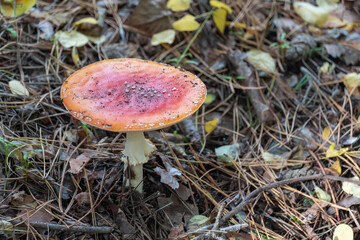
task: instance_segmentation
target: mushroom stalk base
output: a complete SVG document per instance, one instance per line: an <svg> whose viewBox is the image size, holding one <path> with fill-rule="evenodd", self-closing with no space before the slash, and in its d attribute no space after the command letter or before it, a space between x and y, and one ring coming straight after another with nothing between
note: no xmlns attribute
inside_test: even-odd
<svg viewBox="0 0 360 240"><path fill-rule="evenodd" d="M148 160L149 154L155 150L155 146L145 139L143 132L128 132L126 139L125 148L123 152L124 156L123 161L130 167L131 171L135 176L132 176L131 179L126 179L126 185L136 188L137 191L141 193L143 192L143 183L142 185L143 177L143 166Z"/></svg>

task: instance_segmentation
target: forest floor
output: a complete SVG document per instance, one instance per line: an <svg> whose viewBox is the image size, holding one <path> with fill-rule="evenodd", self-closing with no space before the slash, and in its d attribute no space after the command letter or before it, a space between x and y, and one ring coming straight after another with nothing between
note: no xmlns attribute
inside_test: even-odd
<svg viewBox="0 0 360 240"><path fill-rule="evenodd" d="M352 239L353 235L359 237L360 175L360 109L359 104L360 68L360 8L356 1L312 1L292 3L284 0L268 1L247 0L199 1L136 0L62 1L38 0L28 13L16 12L17 17L0 17L0 239L305 239ZM126 135L93 127L72 117L62 103L60 89L65 80L78 69L95 62L114 58L138 58L180 67L197 75L206 85L208 94L205 102L193 116L182 122L161 130L146 132L145 136L158 148L144 166L143 195L124 185L124 164L121 159ZM3 14L11 1L1 0Z"/></svg>

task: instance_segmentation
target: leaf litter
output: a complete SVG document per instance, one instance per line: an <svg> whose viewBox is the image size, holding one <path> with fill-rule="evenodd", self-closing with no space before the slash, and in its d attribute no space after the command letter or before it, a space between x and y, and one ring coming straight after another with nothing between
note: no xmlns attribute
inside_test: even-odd
<svg viewBox="0 0 360 240"><path fill-rule="evenodd" d="M359 198L359 126L360 112L358 94L360 68L359 5L354 1L297 1L293 4L283 1L197 1L138 0L134 1L57 2L29 1L24 5L19 4L0 20L0 160L0 187L3 193L0 197L0 229L11 238L27 238L118 239L178 239L205 238L210 231L214 239L240 237L246 239L337 239L353 234L358 238ZM184 68L196 74L206 83L209 95L206 102L194 116L170 128L147 134L158 148L144 168L144 194L140 195L124 185L123 164L119 159L124 146L124 134L107 132L86 125L70 117L59 98L59 88L67 77L81 67L103 59L132 57L161 62ZM7 1L0 1L1 10L14 7ZM65 224L72 227L58 230Z"/></svg>

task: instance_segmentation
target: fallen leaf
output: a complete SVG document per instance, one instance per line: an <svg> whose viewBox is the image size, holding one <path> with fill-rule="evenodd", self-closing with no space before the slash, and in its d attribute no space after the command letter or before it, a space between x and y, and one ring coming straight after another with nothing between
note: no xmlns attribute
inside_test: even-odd
<svg viewBox="0 0 360 240"><path fill-rule="evenodd" d="M177 188L175 192L176 192L178 197L182 199L184 201L185 201L192 195L192 191L187 187L182 184L179 184L179 188Z"/></svg>
<svg viewBox="0 0 360 240"><path fill-rule="evenodd" d="M242 29L247 27L246 24L240 23L233 23L230 21L226 21L225 24L226 26L230 26L236 28L240 28Z"/></svg>
<svg viewBox="0 0 360 240"><path fill-rule="evenodd" d="M212 132L213 131L214 131L217 126L218 122L219 124L219 119L217 118L213 118L213 119L205 123L205 131L208 133Z"/></svg>
<svg viewBox="0 0 360 240"><path fill-rule="evenodd" d="M284 167L287 162L287 159L280 155L274 154L268 152L264 152L263 154L262 152L262 157L266 163L270 164L272 167L276 168L280 168Z"/></svg>
<svg viewBox="0 0 360 240"><path fill-rule="evenodd" d="M174 225L174 226L182 224L187 223L193 215L197 215L198 213L198 209L195 205L188 203L184 201L180 201L176 196L172 194L170 198L160 197L157 198L158 203L159 207L166 215L171 222L170 224Z"/></svg>
<svg viewBox="0 0 360 240"><path fill-rule="evenodd" d="M5 234L9 234L13 233L13 225L9 222L4 220L0 220L0 231L4 232Z"/></svg>
<svg viewBox="0 0 360 240"><path fill-rule="evenodd" d="M82 24L87 23L95 25L99 24L98 23L98 22L95 18L91 17L85 17L87 18L83 18L79 20L74 23L74 26L77 26Z"/></svg>
<svg viewBox="0 0 360 240"><path fill-rule="evenodd" d="M11 17L17 17L28 11L36 4L36 0L0 0L0 11L4 16ZM14 8L15 6L15 10Z"/></svg>
<svg viewBox="0 0 360 240"><path fill-rule="evenodd" d="M168 29L161 32L157 33L153 35L151 41L151 45L156 46L162 43L166 43L171 44L174 42L176 32L172 29Z"/></svg>
<svg viewBox="0 0 360 240"><path fill-rule="evenodd" d="M220 160L224 162L231 162L231 160L234 160L238 158L240 154L240 148L239 144L234 144L230 145L226 145L219 147L215 149L215 153L216 155L219 159Z"/></svg>
<svg viewBox="0 0 360 240"><path fill-rule="evenodd" d="M262 70L266 72L272 73L276 73L276 63L275 61L270 54L267 53L257 49L254 49L247 52L247 58L250 64L251 64L257 68L257 69Z"/></svg>
<svg viewBox="0 0 360 240"><path fill-rule="evenodd" d="M25 193L25 191L15 192L11 197L11 202L10 200L11 205L15 206L19 208L34 208L38 205L37 204L34 200L31 195Z"/></svg>
<svg viewBox="0 0 360 240"><path fill-rule="evenodd" d="M349 225L345 224L339 224L335 229L333 236L333 240L352 240L354 239L354 235L353 230Z"/></svg>
<svg viewBox="0 0 360 240"><path fill-rule="evenodd" d="M32 208L34 209L27 209L23 210L17 214L20 220L26 221L39 222L50 223L53 219L54 217L47 211L43 208L39 209Z"/></svg>
<svg viewBox="0 0 360 240"><path fill-rule="evenodd" d="M66 47L64 48L77 47L81 47L88 43L89 40L88 39L85 35L74 30L69 32L58 31L55 35L56 38L58 39L62 46Z"/></svg>
<svg viewBox="0 0 360 240"><path fill-rule="evenodd" d="M141 0L134 10L129 19L124 23L134 27L135 27L145 32L151 37L154 33L160 32L164 30L169 29L172 27L170 20L170 17L173 13L166 8L167 0Z"/></svg>
<svg viewBox="0 0 360 240"><path fill-rule="evenodd" d="M192 2L192 0L168 0L167 4L167 8L168 8L175 12L180 11L185 11L189 9Z"/></svg>
<svg viewBox="0 0 360 240"><path fill-rule="evenodd" d="M317 5L327 11L330 12L334 10L338 7L338 0L316 0Z"/></svg>
<svg viewBox="0 0 360 240"><path fill-rule="evenodd" d="M8 82L11 93L14 94L24 96L29 96L29 92L21 82L17 80L11 80L9 83Z"/></svg>
<svg viewBox="0 0 360 240"><path fill-rule="evenodd" d="M329 126L328 126L324 128L323 133L323 137L325 140L329 139L331 132L331 130Z"/></svg>
<svg viewBox="0 0 360 240"><path fill-rule="evenodd" d="M64 134L67 140L74 143L77 143L79 139L78 130L79 129L70 129L72 130L68 130L64 131Z"/></svg>
<svg viewBox="0 0 360 240"><path fill-rule="evenodd" d="M81 61L77 50L75 46L72 48L72 54L71 54L74 64L78 67L82 66L81 65Z"/></svg>
<svg viewBox="0 0 360 240"><path fill-rule="evenodd" d="M189 221L187 225L187 228L188 230L195 229L199 228L205 225L209 220L209 218L205 216L201 215L194 215Z"/></svg>
<svg viewBox="0 0 360 240"><path fill-rule="evenodd" d="M118 208L117 212L115 215L115 223L116 223L120 233L121 233L124 235L130 234L134 234L136 231L133 225L129 223L129 222L124 212L119 208Z"/></svg>
<svg viewBox="0 0 360 240"><path fill-rule="evenodd" d="M185 233L184 225L182 224L174 226L170 229L170 231L168 237L168 239L180 239L179 237Z"/></svg>
<svg viewBox="0 0 360 240"><path fill-rule="evenodd" d="M342 187L343 191L347 193L347 194L351 194L355 197L360 198L360 186L354 183L345 181L342 183ZM359 181L359 177L356 176L351 178L350 179Z"/></svg>
<svg viewBox="0 0 360 240"><path fill-rule="evenodd" d="M74 23L76 30L89 37L101 37L102 29L102 28L99 24L99 23L95 18L91 17L87 17L82 19Z"/></svg>
<svg viewBox="0 0 360 240"><path fill-rule="evenodd" d="M321 200L329 202L331 201L331 196L326 192L317 186L315 186L314 190L317 195L317 197Z"/></svg>
<svg viewBox="0 0 360 240"><path fill-rule="evenodd" d="M358 198L354 196L348 196L344 198L342 198L339 202L335 203L339 206L346 207L344 208L349 208L354 205L359 205L360 203L360 198ZM327 212L331 215L335 213L336 213L336 211L335 207L330 207Z"/></svg>
<svg viewBox="0 0 360 240"><path fill-rule="evenodd" d="M329 55L335 58L339 57L345 52L345 48L341 44L335 43L333 44L324 44L324 46L326 50Z"/></svg>
<svg viewBox="0 0 360 240"><path fill-rule="evenodd" d="M327 62L325 62L319 69L319 73L328 74L332 74L333 70L335 69L335 65L333 63L330 67L330 64Z"/></svg>
<svg viewBox="0 0 360 240"><path fill-rule="evenodd" d="M39 24L36 25L40 30L42 33L40 34L40 38L47 40L50 40L54 34L53 24L46 20L42 20L44 21L40 21Z"/></svg>
<svg viewBox="0 0 360 240"><path fill-rule="evenodd" d="M223 9L227 11L227 13L231 14L232 12L232 10L230 6L222 2L214 0L210 0L210 2L209 2L211 6Z"/></svg>
<svg viewBox="0 0 360 240"><path fill-rule="evenodd" d="M213 13L213 15L212 17L215 24L218 30L222 33L224 33L225 30L226 20L227 13L225 9L219 8L220 9L216 9Z"/></svg>
<svg viewBox="0 0 360 240"><path fill-rule="evenodd" d="M322 201L315 204L314 204L308 209L303 213L301 214L304 218L303 221L304 223L308 223L312 221L318 216L324 212L324 208L329 204L326 202L322 202Z"/></svg>
<svg viewBox="0 0 360 240"><path fill-rule="evenodd" d="M341 166L340 160L338 158L330 167L330 169L339 175L340 175L342 171Z"/></svg>
<svg viewBox="0 0 360 240"><path fill-rule="evenodd" d="M294 2L293 6L296 13L305 21L320 27L323 26L329 17L329 13L327 9L324 9L320 7L315 6L310 3L306 2Z"/></svg>
<svg viewBox="0 0 360 240"><path fill-rule="evenodd" d="M91 36L87 36L88 40L93 43L97 44L101 44L105 42L106 41L106 37L103 35L102 35L98 37Z"/></svg>
<svg viewBox="0 0 360 240"><path fill-rule="evenodd" d="M180 19L174 22L172 25L174 29L181 32L182 31L192 31L197 30L200 26L200 25L195 19L195 17L189 14L186 15Z"/></svg>
<svg viewBox="0 0 360 240"><path fill-rule="evenodd" d="M82 206L85 205L89 205L90 203L90 197L89 192L80 192L82 193L78 193L74 198L77 202L78 204Z"/></svg>
<svg viewBox="0 0 360 240"><path fill-rule="evenodd" d="M342 148L339 150L335 149L336 147L336 145L335 144L331 144L326 152L326 158L328 158L337 157L342 155L346 153L349 149L350 148Z"/></svg>
<svg viewBox="0 0 360 240"><path fill-rule="evenodd" d="M215 99L215 95L209 93L208 92L204 101L204 104L208 104L212 103Z"/></svg>
<svg viewBox="0 0 360 240"><path fill-rule="evenodd" d="M175 176L181 176L181 172L178 169L171 167L170 163L164 162L164 164L166 168L166 170L163 169L159 167L157 167L153 170L160 176L161 176L160 182L164 183L168 185L173 189L177 189L179 188L179 184Z"/></svg>
<svg viewBox="0 0 360 240"><path fill-rule="evenodd" d="M360 74L353 72L354 73L349 73L344 76L342 80L348 91L349 92L353 92L355 96L359 95L359 93L357 89L354 90L354 88L356 88L360 86Z"/></svg>
<svg viewBox="0 0 360 240"><path fill-rule="evenodd" d="M90 161L90 156L86 153L84 153L75 158L71 158L69 161L70 168L69 172L75 174L77 174L81 172L84 165L89 161Z"/></svg>

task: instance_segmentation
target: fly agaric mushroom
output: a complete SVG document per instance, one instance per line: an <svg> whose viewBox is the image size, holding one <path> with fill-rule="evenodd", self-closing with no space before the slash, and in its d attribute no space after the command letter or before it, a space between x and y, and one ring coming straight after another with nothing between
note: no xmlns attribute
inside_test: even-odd
<svg viewBox="0 0 360 240"><path fill-rule="evenodd" d="M127 164L135 175L130 181L131 186L142 192L143 166L148 160L148 156L156 147L145 139L143 132L167 127L179 122L193 114L202 104L206 96L206 86L198 77L191 73L172 66L165 65L154 62L135 59L113 59L102 61L89 65L74 73L66 80L61 89L61 97L65 106L74 117L93 126L110 131L127 133L125 147L122 160Z"/></svg>

